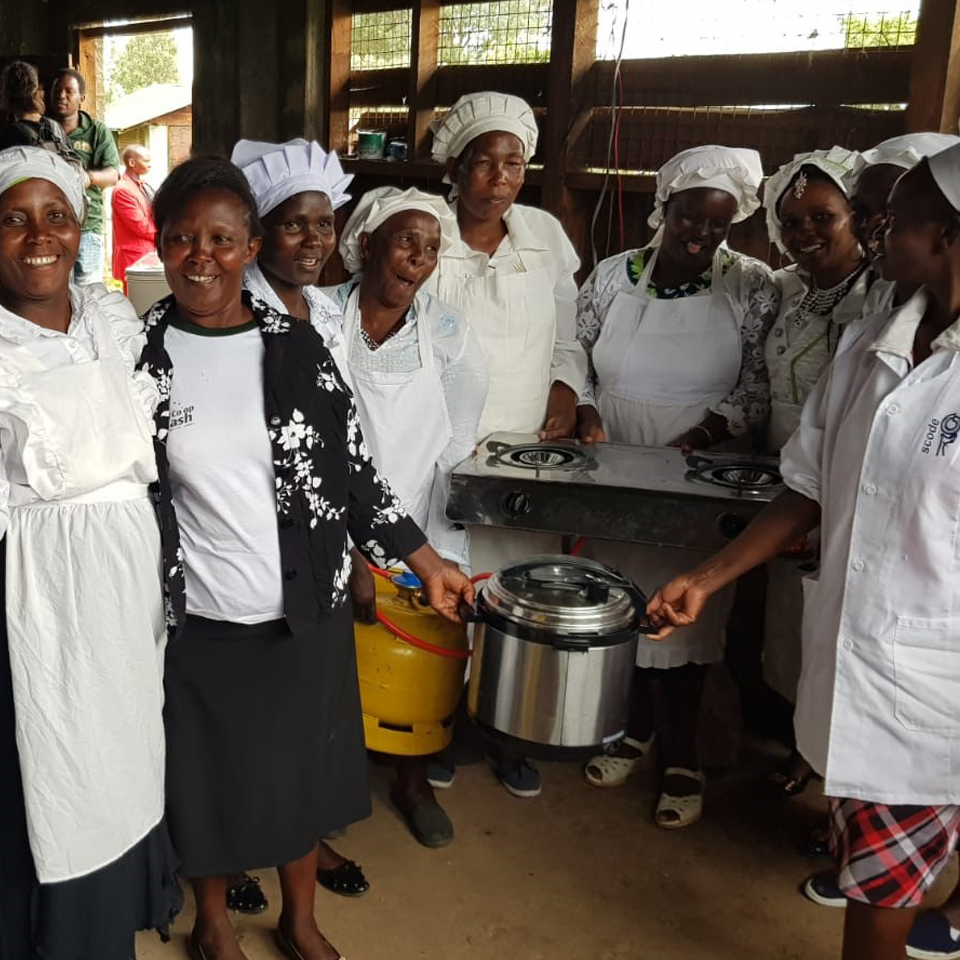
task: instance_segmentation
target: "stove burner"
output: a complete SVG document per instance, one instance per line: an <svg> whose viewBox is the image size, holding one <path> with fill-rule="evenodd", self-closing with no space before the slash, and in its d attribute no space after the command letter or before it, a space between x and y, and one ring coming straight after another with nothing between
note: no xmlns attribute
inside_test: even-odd
<svg viewBox="0 0 960 960"><path fill-rule="evenodd" d="M746 493L756 493L782 484L782 479L778 471L768 465L714 462L697 464L688 474L689 479Z"/></svg>
<svg viewBox="0 0 960 960"><path fill-rule="evenodd" d="M536 470L547 470L580 467L587 461L586 454L574 447L536 443L506 447L493 457L492 461L499 464Z"/></svg>

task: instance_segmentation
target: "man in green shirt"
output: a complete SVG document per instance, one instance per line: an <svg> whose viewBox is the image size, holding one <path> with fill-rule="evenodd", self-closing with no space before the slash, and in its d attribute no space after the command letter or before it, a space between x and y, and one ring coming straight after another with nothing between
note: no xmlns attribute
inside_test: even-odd
<svg viewBox="0 0 960 960"><path fill-rule="evenodd" d="M80 72L70 68L63 68L58 73L52 86L50 109L63 128L73 149L79 157L84 169L89 210L83 225L79 250L74 270L74 281L80 285L104 281L104 215L103 190L116 184L119 180L121 164L116 144L111 133L105 124L93 118L81 108L86 96L86 84Z"/></svg>

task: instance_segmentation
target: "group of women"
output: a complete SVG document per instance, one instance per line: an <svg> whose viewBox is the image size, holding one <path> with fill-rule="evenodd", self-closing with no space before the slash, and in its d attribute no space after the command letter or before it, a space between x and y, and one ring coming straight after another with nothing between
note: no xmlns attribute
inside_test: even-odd
<svg viewBox="0 0 960 960"><path fill-rule="evenodd" d="M154 198L158 249L172 293L139 319L121 295L69 284L84 214L83 183L75 167L37 146L0 151L0 514L7 657L0 657L0 762L9 774L0 778L0 960L130 960L135 929L165 928L181 905L175 870L192 882L198 912L188 945L193 960L244 960L226 912L231 885L249 867L277 864L283 900L275 935L280 953L296 960L337 960L314 918L315 880L346 894L366 889L360 869L321 840L371 811L351 623L376 616L371 567L407 566L438 613L454 621L475 592L466 574L558 546L550 537L457 529L444 512L450 472L492 430L639 444L778 450L796 427L804 401L838 347L846 322L912 293L880 279L876 230L893 179L944 143L931 134L891 141L860 157L839 148L798 157L769 179L764 198L772 238L794 263L778 273L726 245L730 227L759 208L760 158L754 150L709 146L683 151L659 172L651 244L602 261L577 293L579 260L556 218L516 202L538 137L534 114L517 96L483 92L462 98L435 127L434 153L451 196L385 187L361 196L338 240L350 281L330 289L316 286L338 242L334 212L350 200L339 159L313 142L238 142L231 161L195 157L174 169ZM666 829L687 826L701 815L704 782L695 745L704 666L721 658L729 596L720 591L680 643L640 645L631 733L617 751L587 764L587 780L602 787L621 783L654 742L653 693L667 706L659 728L664 774L655 820ZM450 841L454 830L432 790L453 783L453 765L398 759L391 798L420 842L433 847ZM595 541L588 551L650 586L684 570L688 557ZM524 758L496 754L497 775L515 796L536 796L540 777ZM780 589L792 597L799 584L788 575Z"/></svg>

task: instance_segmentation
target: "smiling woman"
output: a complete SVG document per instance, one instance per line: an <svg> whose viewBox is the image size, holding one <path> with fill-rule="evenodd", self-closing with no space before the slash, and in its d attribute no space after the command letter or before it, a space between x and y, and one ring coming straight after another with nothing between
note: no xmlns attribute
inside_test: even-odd
<svg viewBox="0 0 960 960"><path fill-rule="evenodd" d="M243 960L226 915L227 877L258 865L278 863L284 902L275 940L285 956L310 960L336 960L339 954L318 930L313 911L319 836L369 813L363 733L347 585L350 569L347 532L368 560L386 565L404 560L420 577L435 609L455 621L458 600L473 598L473 588L462 573L444 564L372 465L355 407L324 342L311 325L275 310L243 289L244 274L262 246L258 205L242 172L226 160L195 157L174 169L154 201L159 248L172 294L148 312L145 363L163 391L156 429L165 446L184 547L187 611L185 640L168 651L165 714L169 751L167 790L171 835L196 895L197 917L188 945L193 960ZM286 269L275 256L271 264L286 275Z"/></svg>
<svg viewBox="0 0 960 960"><path fill-rule="evenodd" d="M159 479L150 427L159 392L149 375L133 372L144 341L142 327L125 298L102 289L70 286L85 206L79 171L50 152L33 146L0 151L0 536L0 591L5 606L0 621L0 932L0 960L42 956L57 960L130 960L136 929L167 925L182 901L174 877L175 859L163 821L162 653L166 640L162 570L171 576L170 612L182 608L175 530L162 486L154 487L165 523L163 540L148 486Z"/></svg>
<svg viewBox="0 0 960 960"><path fill-rule="evenodd" d="M444 516L451 469L472 452L487 390L487 368L480 346L461 313L422 289L456 232L456 221L444 199L413 189L384 188L364 194L345 228L340 251L354 279L327 292L343 311L349 369L361 422L375 463L440 555L456 564L468 563L467 533L456 529ZM437 802L427 781L427 764L420 757L397 760L398 777L390 796L420 843L436 848L453 839L453 826Z"/></svg>
<svg viewBox="0 0 960 960"><path fill-rule="evenodd" d="M657 174L656 206L649 223L658 230L649 246L603 260L585 282L578 300L578 335L590 358L588 381L578 411L578 432L581 440L702 448L747 435L765 420L768 398L763 362L763 340L777 310L778 295L767 265L732 251L725 243L731 224L752 214L760 206L756 194L763 173L757 151L706 145L678 153ZM725 621L730 595L716 598L695 630L672 649L643 642L638 647L633 719L627 740L612 758L596 757L585 768L588 781L601 787L621 782L652 743L654 732L649 683L659 681L664 690L665 718L660 733L665 774L655 819L659 826L672 829L687 826L701 816L703 783L696 749L697 715L705 665L723 659ZM643 583L654 583L689 563L688 552L598 540L584 551Z"/></svg>

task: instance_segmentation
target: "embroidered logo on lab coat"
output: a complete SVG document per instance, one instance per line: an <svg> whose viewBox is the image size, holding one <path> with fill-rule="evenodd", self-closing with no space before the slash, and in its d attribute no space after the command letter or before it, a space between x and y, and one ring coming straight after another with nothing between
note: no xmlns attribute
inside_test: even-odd
<svg viewBox="0 0 960 960"><path fill-rule="evenodd" d="M935 448L935 456L945 456L949 446L955 442L960 434L960 414L951 413L941 419L933 418L928 425L922 447L922 453L928 454Z"/></svg>

